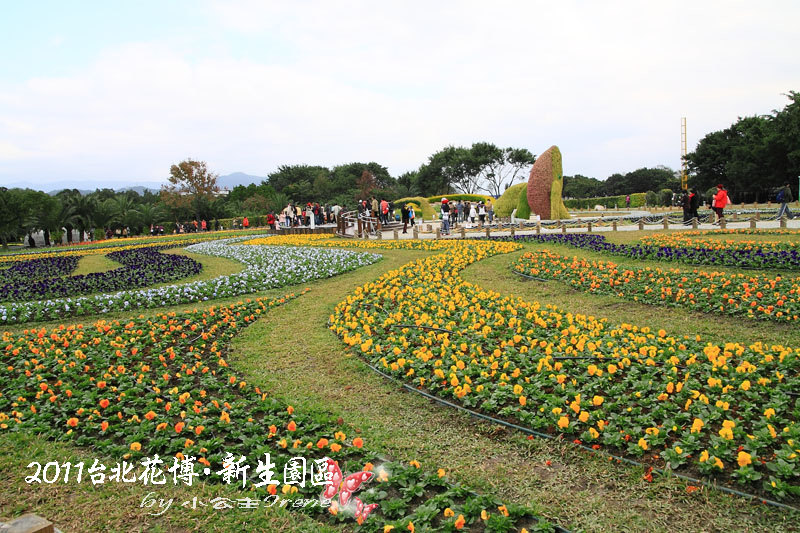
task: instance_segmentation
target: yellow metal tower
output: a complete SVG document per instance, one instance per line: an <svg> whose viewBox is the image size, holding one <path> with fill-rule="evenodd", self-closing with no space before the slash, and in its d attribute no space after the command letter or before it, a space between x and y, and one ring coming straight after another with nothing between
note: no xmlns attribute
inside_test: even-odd
<svg viewBox="0 0 800 533"><path fill-rule="evenodd" d="M688 189L688 181L687 164L685 158L687 154L687 134L686 117L682 117L681 122L681 187L684 191Z"/></svg>

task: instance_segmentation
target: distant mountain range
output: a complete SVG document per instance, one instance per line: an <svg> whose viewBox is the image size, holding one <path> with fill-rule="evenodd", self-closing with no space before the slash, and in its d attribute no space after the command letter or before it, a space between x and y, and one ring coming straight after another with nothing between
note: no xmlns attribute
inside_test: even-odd
<svg viewBox="0 0 800 533"><path fill-rule="evenodd" d="M92 183L82 180L66 181L54 182L41 185L39 187L33 186L29 183L20 183L0 184L0 186L4 186L10 188L37 188L41 191L44 186L48 189L48 194L53 195L65 189L72 189L77 188L81 194L86 195L92 193L98 188L103 188L105 184L99 184L92 188ZM235 172L218 178L217 185L222 189L226 189L230 190L239 185L259 184L267 178L263 176L250 175L242 172ZM157 194L162 184L147 181L146 185L129 185L113 188L117 192L122 192L128 190L133 190L142 196L146 190Z"/></svg>
<svg viewBox="0 0 800 533"><path fill-rule="evenodd" d="M239 185L243 185L246 186L252 184L258 184L267 179L265 176L250 175L242 172L235 172L224 176L220 176L217 180L217 185L222 189L226 188L230 190Z"/></svg>

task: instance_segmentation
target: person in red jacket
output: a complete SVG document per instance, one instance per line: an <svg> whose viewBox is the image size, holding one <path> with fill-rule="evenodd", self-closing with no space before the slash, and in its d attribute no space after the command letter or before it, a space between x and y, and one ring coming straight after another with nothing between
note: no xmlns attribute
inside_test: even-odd
<svg viewBox="0 0 800 533"><path fill-rule="evenodd" d="M266 220L269 227L273 230L275 230L275 216L273 212L270 212L267 216Z"/></svg>
<svg viewBox="0 0 800 533"><path fill-rule="evenodd" d="M245 216L243 219L243 224L242 222L243 227L245 230L248 229L249 225L249 219Z"/></svg>
<svg viewBox="0 0 800 533"><path fill-rule="evenodd" d="M725 189L722 184L717 184L717 192L714 196L712 206L712 208L718 217L715 224L719 222L724 219L724 214L723 209L730 203L731 203L726 190Z"/></svg>

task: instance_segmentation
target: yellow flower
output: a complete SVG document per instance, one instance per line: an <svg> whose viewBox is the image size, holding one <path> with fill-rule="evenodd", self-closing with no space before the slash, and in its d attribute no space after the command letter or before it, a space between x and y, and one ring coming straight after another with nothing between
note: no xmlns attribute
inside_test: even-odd
<svg viewBox="0 0 800 533"><path fill-rule="evenodd" d="M648 449L648 445L647 441L643 438L640 438L638 442L638 446L644 450L646 451Z"/></svg>
<svg viewBox="0 0 800 533"><path fill-rule="evenodd" d="M557 423L559 427L563 429L569 426L569 419L567 416L563 416L559 418L558 423Z"/></svg>

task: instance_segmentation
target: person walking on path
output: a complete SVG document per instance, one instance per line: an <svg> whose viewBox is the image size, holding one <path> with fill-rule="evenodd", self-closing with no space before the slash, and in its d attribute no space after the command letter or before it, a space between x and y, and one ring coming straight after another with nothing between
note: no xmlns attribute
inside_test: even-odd
<svg viewBox="0 0 800 533"><path fill-rule="evenodd" d="M403 229L402 233L405 234L407 233L407 227L409 219L409 213L407 205L403 205L401 208L401 220L403 224Z"/></svg>
<svg viewBox="0 0 800 533"><path fill-rule="evenodd" d="M712 208L718 216L717 220L714 224L720 223L724 218L724 208L731 203L730 199L727 192L722 184L717 184L717 192L714 196Z"/></svg>
<svg viewBox="0 0 800 533"><path fill-rule="evenodd" d="M789 183L788 182L784 184L784 186L778 193L778 201L782 203L778 213L777 218L780 219L785 215L790 219L793 219L794 217L793 213L789 209L788 204L794 201Z"/></svg>
<svg viewBox="0 0 800 533"><path fill-rule="evenodd" d="M694 187L689 195L689 214L690 220L699 218L698 210L700 203L700 197L696 189Z"/></svg>
<svg viewBox="0 0 800 533"><path fill-rule="evenodd" d="M380 219L382 224L385 225L389 223L388 217L389 209L389 204L387 200L383 198L380 203Z"/></svg>
<svg viewBox="0 0 800 533"><path fill-rule="evenodd" d="M441 210L442 228L441 235L449 235L450 231L450 207L447 199L443 198L441 202Z"/></svg>

